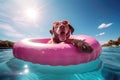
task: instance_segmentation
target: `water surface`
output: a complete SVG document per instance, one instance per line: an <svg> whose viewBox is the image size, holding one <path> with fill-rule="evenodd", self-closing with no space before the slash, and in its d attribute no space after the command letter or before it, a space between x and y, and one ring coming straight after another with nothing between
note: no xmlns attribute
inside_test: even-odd
<svg viewBox="0 0 120 80"><path fill-rule="evenodd" d="M102 53L100 57L101 61L102 60L104 64L102 69L97 71L84 73L82 74L44 74L40 72L40 69L38 64L35 64L21 60L18 59L14 57L11 49L0 49L0 80L120 80L120 58L119 60L120 56L120 47L109 47L107 48L103 48Z"/></svg>

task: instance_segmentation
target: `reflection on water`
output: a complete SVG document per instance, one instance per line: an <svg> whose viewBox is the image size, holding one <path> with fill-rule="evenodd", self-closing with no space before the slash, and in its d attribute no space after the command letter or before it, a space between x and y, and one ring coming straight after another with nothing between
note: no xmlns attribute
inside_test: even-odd
<svg viewBox="0 0 120 80"><path fill-rule="evenodd" d="M120 53L120 47L116 48L110 47L112 48L103 48L103 51L101 56L101 60L103 60L104 64L103 69L101 70L96 71L92 72L85 73L81 74L46 74L40 73L40 68L38 64L34 64L29 62L24 61L14 58L12 54L12 50L10 49L4 49L6 50L2 49L0 51L0 80L120 80L120 59L119 61ZM101 73L102 71L102 75Z"/></svg>
<svg viewBox="0 0 120 80"><path fill-rule="evenodd" d="M102 70L102 74L106 80L120 80L120 47L109 47L107 48L103 48L103 52L102 53L101 58L104 62L105 63L103 69Z"/></svg>

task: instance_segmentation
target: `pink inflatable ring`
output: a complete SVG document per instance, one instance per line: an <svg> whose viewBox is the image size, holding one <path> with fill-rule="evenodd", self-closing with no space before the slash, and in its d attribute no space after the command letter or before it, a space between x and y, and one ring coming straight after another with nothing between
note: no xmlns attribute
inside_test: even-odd
<svg viewBox="0 0 120 80"><path fill-rule="evenodd" d="M94 49L92 53L90 54L85 53L78 51L76 47L71 44L47 44L47 42L51 39L49 38L43 38L45 39L36 38L24 39L15 43L13 49L13 53L15 57L23 60L28 61L35 63L46 65L58 66L62 65L60 66L71 65L75 65L89 62L97 59L100 55L101 51L101 47L97 40L89 36L83 35L74 35L69 38L76 39L84 40L86 42Z"/></svg>

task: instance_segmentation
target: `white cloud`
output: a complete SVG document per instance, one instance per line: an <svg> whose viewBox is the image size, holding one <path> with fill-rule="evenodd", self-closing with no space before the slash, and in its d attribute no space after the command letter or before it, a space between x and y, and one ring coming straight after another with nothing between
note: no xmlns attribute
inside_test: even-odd
<svg viewBox="0 0 120 80"><path fill-rule="evenodd" d="M97 27L99 28L97 29L101 29L109 27L114 23L109 23L107 24L103 23Z"/></svg>
<svg viewBox="0 0 120 80"><path fill-rule="evenodd" d="M8 32L16 32L16 30L14 29L12 29L14 28L6 24L3 25L0 25L0 28Z"/></svg>
<svg viewBox="0 0 120 80"><path fill-rule="evenodd" d="M14 33L6 32L5 35L16 38L23 38L25 36L22 34L18 33Z"/></svg>
<svg viewBox="0 0 120 80"><path fill-rule="evenodd" d="M1 11L0 16L9 18L14 24L18 25L20 25L16 27L18 27L21 26L19 27L23 26L28 28L33 27L31 28L35 27L39 27L40 21L44 19L42 19L44 15L44 13L43 15L45 9L43 8L47 5L46 4L45 2L47 1L41 0L9 0L11 1L7 0L5 2L0 5ZM5 21L6 23L6 20Z"/></svg>
<svg viewBox="0 0 120 80"><path fill-rule="evenodd" d="M104 32L103 32L98 35L104 35L106 33Z"/></svg>
<svg viewBox="0 0 120 80"><path fill-rule="evenodd" d="M10 37L17 38L23 38L24 36L24 35L20 33L11 26L6 24L0 24L0 29L2 29L3 30L5 35Z"/></svg>
<svg viewBox="0 0 120 80"><path fill-rule="evenodd" d="M102 32L96 35L97 36L101 36L105 34L105 32Z"/></svg>
<svg viewBox="0 0 120 80"><path fill-rule="evenodd" d="M38 4L39 0L10 0L12 1L7 1L6 5L7 3L7 7L9 3L9 6L13 6L11 7L9 7L12 17L11 16L12 21L13 21L18 24L22 26L30 28L28 27L38 27L39 21L40 20L42 19L43 14L41 14L45 11L42 10L42 6L39 2ZM16 5L11 5L14 4Z"/></svg>

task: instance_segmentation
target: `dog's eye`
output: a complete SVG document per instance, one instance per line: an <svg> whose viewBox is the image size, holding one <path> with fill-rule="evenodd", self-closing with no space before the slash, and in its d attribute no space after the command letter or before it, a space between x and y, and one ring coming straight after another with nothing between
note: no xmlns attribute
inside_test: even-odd
<svg viewBox="0 0 120 80"><path fill-rule="evenodd" d="M59 25L61 23L57 22L54 22L53 25Z"/></svg>
<svg viewBox="0 0 120 80"><path fill-rule="evenodd" d="M67 23L68 25L68 21L62 21L62 24L66 25Z"/></svg>
<svg viewBox="0 0 120 80"><path fill-rule="evenodd" d="M57 22L54 22L53 25L55 26L57 26L61 23Z"/></svg>
<svg viewBox="0 0 120 80"><path fill-rule="evenodd" d="M60 24L61 23L56 23L56 26Z"/></svg>

